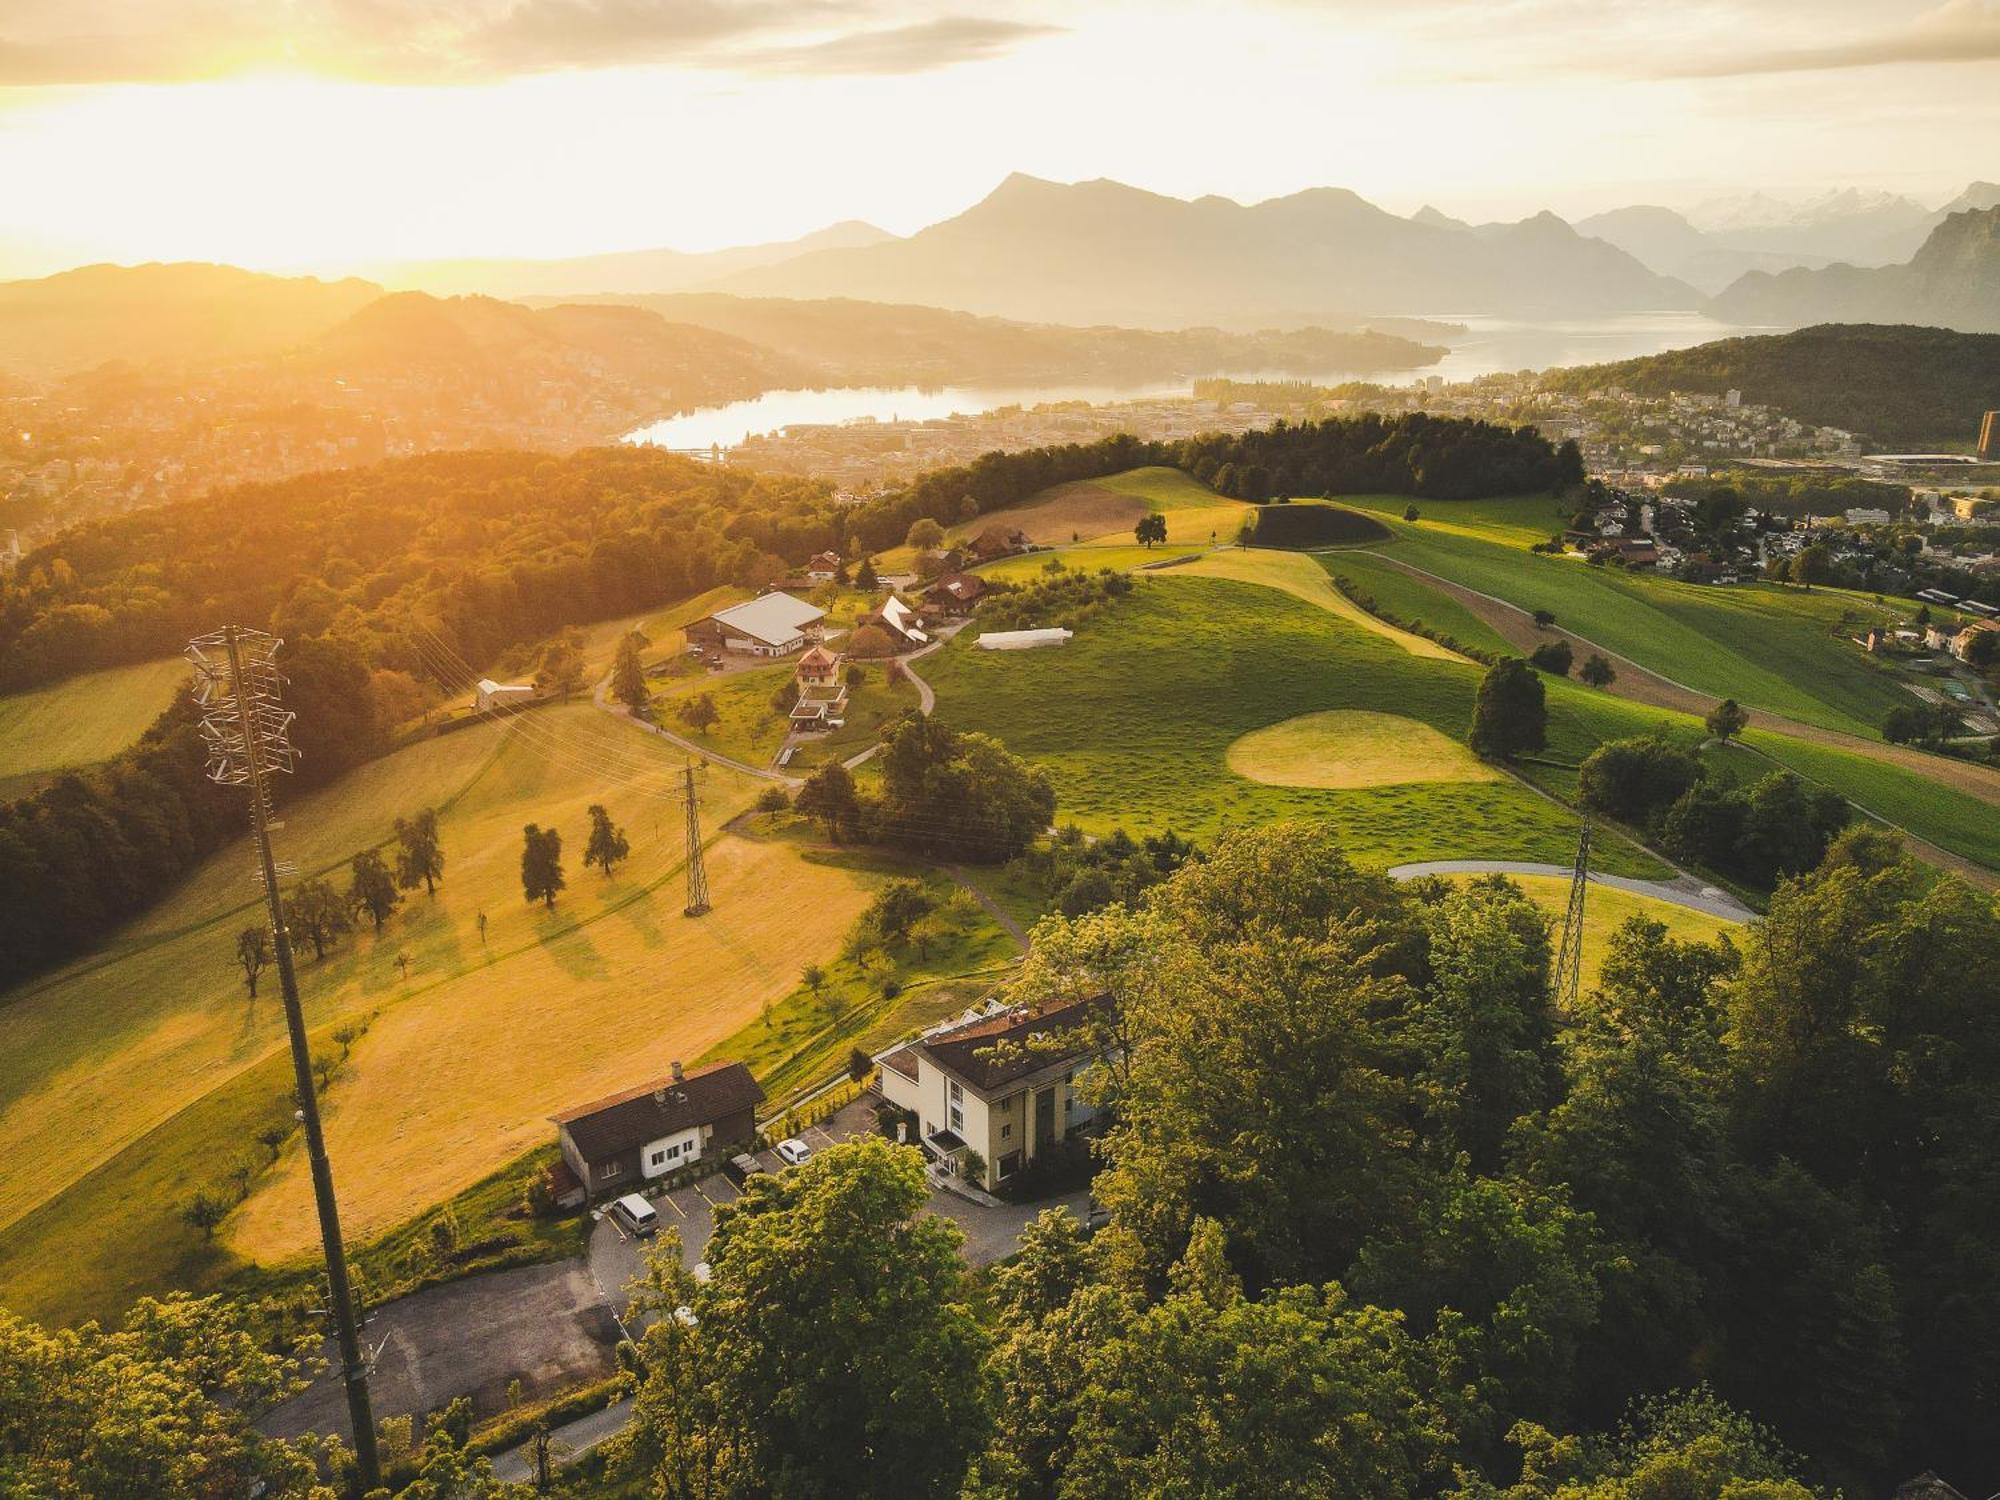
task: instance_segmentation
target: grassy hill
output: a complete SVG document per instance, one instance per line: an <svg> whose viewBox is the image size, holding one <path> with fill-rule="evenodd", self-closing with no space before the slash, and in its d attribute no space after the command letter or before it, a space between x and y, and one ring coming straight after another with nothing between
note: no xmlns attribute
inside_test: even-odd
<svg viewBox="0 0 2000 1500"><path fill-rule="evenodd" d="M0 697L0 799L24 795L50 773L102 762L139 739L144 730L168 707L190 671L184 661L169 659L85 674L56 685Z"/></svg>
<svg viewBox="0 0 2000 1500"><path fill-rule="evenodd" d="M1901 612L1837 590L1807 592L1762 584L1720 588L1584 565L1573 559L1534 554L1510 539L1546 501L1519 501L1486 508L1506 517L1506 542L1483 533L1502 529L1439 502L1415 526L1402 521L1396 501L1365 496L1346 503L1375 511L1395 533L1394 540L1370 549L1531 611L1547 607L1562 625L1677 682L1809 723L1873 737L1888 709L1912 701L1895 676L1854 647L1851 638L1873 624L1901 618Z"/></svg>
<svg viewBox="0 0 2000 1500"><path fill-rule="evenodd" d="M1412 655L1401 644L1278 589L1230 579L1181 576L1176 568L1096 617L1062 649L1004 654L973 650L969 630L923 669L939 696L939 714L956 725L988 731L1047 769L1057 785L1061 816L1095 829L1172 830L1201 839L1230 823L1307 816L1332 818L1352 855L1370 865L1453 856L1566 860L1574 840L1573 816L1511 780L1447 780L1338 787L1285 786L1247 780L1228 768L1231 745L1254 732L1319 710L1356 709L1401 716L1455 743L1465 734L1480 670L1472 664ZM1557 739L1569 749L1596 742L1587 701L1557 707ZM1658 876L1662 867L1638 850L1613 845L1605 858L1623 872Z"/></svg>
<svg viewBox="0 0 2000 1500"><path fill-rule="evenodd" d="M360 1240L471 1184L548 1137L547 1114L702 1055L795 991L801 964L830 960L884 868L715 832L753 799L759 783L711 770L703 784L714 912L698 921L683 918L681 814L672 792L683 756L584 702L420 742L288 807L279 854L342 885L348 855L388 836L394 815L437 806L448 864L435 898L416 892L378 935L361 931L317 961L302 953L301 981L316 1053L344 1057L328 1095L327 1124L348 1232ZM235 933L259 920L247 849L237 844L210 861L169 899L90 958L0 999L0 1146L15 1164L0 1183L0 1280L13 1307L57 1318L113 1311L139 1292L215 1281L250 1261L281 1262L311 1247L312 1211L295 1139L269 1151L258 1132L288 1123L282 1015L270 972L251 1001L231 960ZM523 902L518 877L521 826L531 820L563 831L569 887L552 912ZM179 1208L196 1189L227 1181L239 1163L249 1169L249 1196L210 1244L180 1221ZM586 804L600 800L627 831L633 856L611 879L581 866Z"/></svg>

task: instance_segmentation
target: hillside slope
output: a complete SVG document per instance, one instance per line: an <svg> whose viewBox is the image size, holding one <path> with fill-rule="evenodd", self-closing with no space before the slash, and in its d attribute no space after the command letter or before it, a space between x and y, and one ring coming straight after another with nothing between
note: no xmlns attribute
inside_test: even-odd
<svg viewBox="0 0 2000 1500"><path fill-rule="evenodd" d="M1740 389L1746 402L1774 405L1798 420L1861 432L1872 442L1890 446L1920 446L1973 440L1982 412L2000 405L2000 333L1965 333L1939 327L1826 324L1779 335L1743 337L1616 363L1552 372L1546 379L1559 387L1578 391L1617 385L1648 396L1677 391L1714 393Z"/></svg>

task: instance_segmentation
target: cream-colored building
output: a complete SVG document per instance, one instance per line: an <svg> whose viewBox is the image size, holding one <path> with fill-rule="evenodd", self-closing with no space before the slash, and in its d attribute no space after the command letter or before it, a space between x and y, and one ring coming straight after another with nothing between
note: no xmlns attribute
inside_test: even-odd
<svg viewBox="0 0 2000 1500"><path fill-rule="evenodd" d="M1078 1077L1102 1055L1101 1023L1109 1006L1108 996L1035 1010L1012 1008L937 1030L878 1058L883 1099L916 1116L916 1142L934 1162L989 1189L1023 1169L1095 1118L1096 1110L1075 1091Z"/></svg>

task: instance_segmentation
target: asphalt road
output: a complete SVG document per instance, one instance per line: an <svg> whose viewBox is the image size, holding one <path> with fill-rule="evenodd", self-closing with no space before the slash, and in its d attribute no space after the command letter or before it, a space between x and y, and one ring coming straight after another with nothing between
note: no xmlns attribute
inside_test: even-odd
<svg viewBox="0 0 2000 1500"><path fill-rule="evenodd" d="M1683 875L1671 881L1651 881L1593 872L1588 877L1591 882L1697 910L1729 920L1748 923L1757 914L1727 892ZM1450 860L1407 864L1391 867L1387 872L1392 879L1405 880L1429 875L1480 874L1538 875L1568 877L1572 873L1571 866L1532 862L1481 860Z"/></svg>

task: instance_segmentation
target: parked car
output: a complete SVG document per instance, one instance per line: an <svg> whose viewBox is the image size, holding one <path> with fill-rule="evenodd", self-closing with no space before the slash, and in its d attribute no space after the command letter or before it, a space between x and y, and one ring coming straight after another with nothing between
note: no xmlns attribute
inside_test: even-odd
<svg viewBox="0 0 2000 1500"><path fill-rule="evenodd" d="M726 1174L741 1187L751 1177L769 1172L767 1168L752 1154L745 1152L732 1157L725 1167Z"/></svg>
<svg viewBox="0 0 2000 1500"><path fill-rule="evenodd" d="M780 1141L774 1148L775 1152L786 1165L797 1165L808 1159L812 1153L811 1148L803 1139L794 1137Z"/></svg>
<svg viewBox="0 0 2000 1500"><path fill-rule="evenodd" d="M654 1234L660 1225L657 1212L644 1198L636 1194L621 1196L612 1204L609 1211L614 1222L636 1237L644 1237Z"/></svg>

